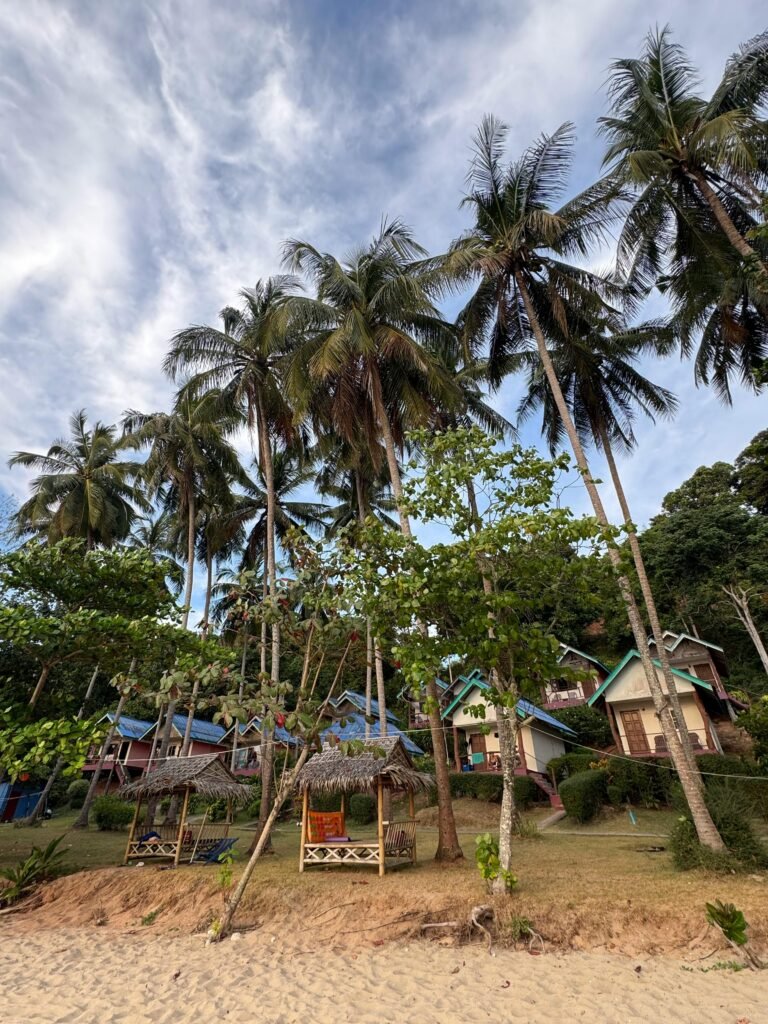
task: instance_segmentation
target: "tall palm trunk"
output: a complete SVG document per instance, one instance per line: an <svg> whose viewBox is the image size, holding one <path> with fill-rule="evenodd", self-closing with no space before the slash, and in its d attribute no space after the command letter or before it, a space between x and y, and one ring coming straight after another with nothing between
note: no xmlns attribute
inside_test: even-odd
<svg viewBox="0 0 768 1024"><path fill-rule="evenodd" d="M438 801L438 844L435 859L439 861L453 861L463 858L463 852L458 838L452 804L446 745L436 681L434 677L427 679L425 686L431 737L435 762L435 772ZM406 537L412 537L410 521L402 502L402 485L391 426L383 401L378 368L374 366L371 373L374 407L382 433L392 489L398 512L402 534ZM425 632L427 627L422 623L418 623L419 629Z"/></svg>
<svg viewBox="0 0 768 1024"><path fill-rule="evenodd" d="M122 693L119 699L111 726L103 742L96 767L93 774L85 800L73 828L84 829L88 827L90 809L96 794L99 779L111 745L113 741L128 697L127 693ZM136 658L132 658L128 672L129 677L134 673L136 666Z"/></svg>
<svg viewBox="0 0 768 1024"><path fill-rule="evenodd" d="M44 664L39 676L33 692L28 703L28 707L34 707L36 704L45 686L52 667L50 664Z"/></svg>
<svg viewBox="0 0 768 1024"><path fill-rule="evenodd" d="M668 692L673 717L687 758L692 767L696 765L687 727L680 703L675 680L672 672L652 589L648 577L638 538L636 534L627 499L615 461L609 435L602 424L597 431L609 468L614 489L618 499L627 533L634 564L655 643L656 650ZM700 773L695 772L694 777L700 786L702 784Z"/></svg>
<svg viewBox="0 0 768 1024"><path fill-rule="evenodd" d="M65 763L65 759L60 756L55 763L50 775L32 812L24 819L22 824L26 826L34 825L45 808L51 790ZM87 705L92 695L99 671L98 663L93 672L81 705L74 721L81 721L84 716Z"/></svg>
<svg viewBox="0 0 768 1024"><path fill-rule="evenodd" d="M645 629L630 584L622 570L620 554L613 544L608 544L608 552L627 611L629 621L642 662L656 714L659 719L665 740L684 792L700 842L712 850L721 851L724 845L704 801L701 784L697 778L698 770L690 764L677 732L668 700L665 696L649 651ZM515 277L537 345L537 349L559 414L567 433L597 520L604 528L610 525L562 391L525 281L521 273L517 272Z"/></svg>
<svg viewBox="0 0 768 1024"><path fill-rule="evenodd" d="M266 496L266 563L268 595L274 613L277 596L275 530L276 498L269 426L261 395L257 395L257 418L262 471L264 477ZM272 802L274 763L274 737L273 730L262 729L261 760L261 775L262 791L259 820L252 848L256 845L269 817ZM280 627L278 621L273 621L271 629L271 653L270 678L273 685L280 681Z"/></svg>
<svg viewBox="0 0 768 1024"><path fill-rule="evenodd" d="M768 674L768 652L752 616L749 604L749 593L742 587L732 585L721 588L733 605L739 619L750 637L762 663L764 669Z"/></svg>
<svg viewBox="0 0 768 1024"><path fill-rule="evenodd" d="M248 631L248 621L245 619L243 629L243 645L241 658L240 677L240 681L238 693L238 701L242 703L244 692L247 661ZM230 763L230 770L234 773L236 765L236 757L238 745L240 723L237 719L234 724L232 751Z"/></svg>
<svg viewBox="0 0 768 1024"><path fill-rule="evenodd" d="M368 618L366 624L366 671L365 694L365 739L370 740L372 709L372 687L373 665L373 641L370 618Z"/></svg>
<svg viewBox="0 0 768 1024"><path fill-rule="evenodd" d="M213 580L213 558L211 553L206 551L206 592L205 596L203 620L201 633L203 639L207 639L210 627L210 609L212 596Z"/></svg>
<svg viewBox="0 0 768 1024"><path fill-rule="evenodd" d="M375 667L377 686L377 701L379 705L379 735L382 737L387 736L388 732L386 698L383 664L383 659L381 647L378 637L374 637L374 645Z"/></svg>
<svg viewBox="0 0 768 1024"><path fill-rule="evenodd" d="M182 628L187 629L191 607L195 558L195 529L196 505L193 485L188 490L187 510L188 520L187 543L187 574L185 584L184 609L182 617Z"/></svg>
<svg viewBox="0 0 768 1024"><path fill-rule="evenodd" d="M754 248L750 245L739 231L719 197L703 173L697 170L689 170L685 172L697 187L731 246L745 259L753 263L763 276L768 276L768 268Z"/></svg>

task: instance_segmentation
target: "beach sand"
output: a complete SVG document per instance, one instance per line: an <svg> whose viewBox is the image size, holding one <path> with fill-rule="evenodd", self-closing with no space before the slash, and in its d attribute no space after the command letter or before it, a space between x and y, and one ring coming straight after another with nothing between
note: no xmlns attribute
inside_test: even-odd
<svg viewBox="0 0 768 1024"><path fill-rule="evenodd" d="M262 1024L449 1024L453 1022L586 1022L590 1024L747 1024L768 1024L768 974L701 969L666 957L632 957L595 953L539 954L499 950L491 957L483 946L446 947L435 942L415 941L355 950L314 949L309 928L294 949L285 951L266 929L207 947L203 937L116 933L97 929L0 930L0 1020L5 1024L202 1024L221 1021L253 1021Z"/></svg>

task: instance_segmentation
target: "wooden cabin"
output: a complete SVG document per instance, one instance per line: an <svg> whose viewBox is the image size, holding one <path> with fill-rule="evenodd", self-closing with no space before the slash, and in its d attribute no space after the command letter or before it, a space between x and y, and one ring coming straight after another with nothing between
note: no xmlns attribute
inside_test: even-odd
<svg viewBox="0 0 768 1024"><path fill-rule="evenodd" d="M564 668L571 671L549 681L542 688L542 708L553 710L584 704L608 676L610 670L595 657L573 647L560 644L561 652L557 663ZM574 678L572 673L579 673L582 678Z"/></svg>
<svg viewBox="0 0 768 1024"><path fill-rule="evenodd" d="M417 771L400 737L388 736L372 741L361 753L345 755L335 744L310 757L298 775L297 786L302 798L302 815L299 869L302 873L307 866L376 866L381 877L387 868L416 862L415 793L432 789L434 782L432 776ZM375 839L359 840L348 836L346 825L346 800L355 793L373 794L377 803L377 830ZM408 819L388 821L384 819L385 793L407 792L409 803ZM341 793L341 812L319 812L312 808L313 795L326 795Z"/></svg>
<svg viewBox="0 0 768 1024"><path fill-rule="evenodd" d="M588 701L589 705L605 711L613 734L614 742L619 753L640 757L669 756L665 740L653 704L648 683L639 653L632 649L610 674ZM717 730L717 721L731 721L732 711L728 694L717 688L715 682L701 678L678 667L672 666L682 713L687 726L694 753L723 753ZM654 659L654 664L663 692L667 692L660 663Z"/></svg>
<svg viewBox="0 0 768 1024"><path fill-rule="evenodd" d="M261 770L262 725L260 717L254 717L246 723L234 723L221 739L228 752L224 759L236 776L247 777L259 775ZM295 752L301 741L294 737L283 728L278 726L274 731L273 742L277 750Z"/></svg>
<svg viewBox="0 0 768 1024"><path fill-rule="evenodd" d="M134 860L171 860L175 866L184 861L193 862L195 858L213 850L228 837L232 807L246 804L253 796L250 786L238 782L222 761L218 753L174 758L164 762L141 778L124 786L117 793L124 800L137 801L124 857L124 863ZM178 796L181 808L178 824L153 826L150 830L140 819L141 805L150 799L161 799L167 796ZM202 821L193 823L188 820L189 797L193 793L199 793L211 801L224 799L231 811L226 822L208 823L204 816Z"/></svg>
<svg viewBox="0 0 768 1024"><path fill-rule="evenodd" d="M122 715L115 727L115 734L105 760L98 789L99 793L107 793L136 778L146 771L152 748L151 739L143 738L154 729L155 723ZM97 745L90 750L82 771L88 776L96 770L99 760L101 747ZM113 713L107 713L98 721L108 726L114 723L115 717Z"/></svg>
<svg viewBox="0 0 768 1024"><path fill-rule="evenodd" d="M722 700L729 698L724 682L730 674L725 654L722 647L685 633L678 633L668 630L663 633L664 643L670 665L696 677L712 684L715 691ZM652 653L656 650L655 640L650 638L649 643Z"/></svg>
<svg viewBox="0 0 768 1024"><path fill-rule="evenodd" d="M488 683L482 675L474 672L464 688L442 712L442 718L452 725L454 765L456 771L473 771L486 772L501 771L501 762L498 732L494 727L496 723L496 709L487 699ZM515 774L529 775L554 805L558 805L558 799L547 773L548 762L566 752L565 742L577 740L574 732L528 700L522 698L517 702L516 711L519 723ZM485 716L480 718L473 716L468 708L484 706ZM466 743L466 756L460 756L460 743Z"/></svg>

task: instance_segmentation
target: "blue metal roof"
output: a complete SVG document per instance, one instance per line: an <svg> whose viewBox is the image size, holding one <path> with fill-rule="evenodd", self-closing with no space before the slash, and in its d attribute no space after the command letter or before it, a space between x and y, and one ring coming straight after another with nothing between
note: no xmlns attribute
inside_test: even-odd
<svg viewBox="0 0 768 1024"><path fill-rule="evenodd" d="M122 715L116 727L117 734L126 739L139 740L150 729L154 726L154 723ZM108 713L103 717L113 725L115 717L114 713Z"/></svg>
<svg viewBox="0 0 768 1024"><path fill-rule="evenodd" d="M220 744L227 729L220 725L200 719L194 718L192 722L191 738L200 742L215 744ZM187 715L179 714L173 715L173 726L183 737L187 723Z"/></svg>
<svg viewBox="0 0 768 1024"><path fill-rule="evenodd" d="M516 707L517 715L523 719L533 717L553 728L572 736L576 736L575 732L525 698L519 698ZM480 670L475 670L466 677L460 677L466 679L466 684L450 705L442 713L441 718L447 718L457 705L461 704L469 693L476 688L482 691L488 689L488 684Z"/></svg>
<svg viewBox="0 0 768 1024"><path fill-rule="evenodd" d="M274 737L276 741L289 746L302 746L302 741L298 738L293 736L282 727L276 726L274 732ZM254 728L260 731L261 727L261 719L257 717L253 717L247 724L239 723L238 730L240 735L244 735L249 729ZM228 732L231 732L234 727L233 725Z"/></svg>
<svg viewBox="0 0 768 1024"><path fill-rule="evenodd" d="M517 711L520 716L526 718L531 716L547 724L552 727L569 734L573 737L577 735L574 731L534 704L525 698L520 698L517 703Z"/></svg>
<svg viewBox="0 0 768 1024"><path fill-rule="evenodd" d="M347 699L354 707L357 707L359 712L364 715L366 706L365 694L354 691L346 690L337 698L331 701L334 707L337 707ZM371 711L372 715L379 716L380 712L379 702L372 699L371 704ZM394 712L389 708L387 708L386 715L388 720L397 725L399 721Z"/></svg>
<svg viewBox="0 0 768 1024"><path fill-rule="evenodd" d="M328 728L322 732L321 737L325 743L329 735L334 735L340 740L365 740L366 726L365 716L357 714L349 714L341 721L335 722ZM388 726L388 736L396 735L400 737L409 753L415 756L421 756L424 752L405 733L395 726ZM378 720L370 725L370 735L372 739L380 736L380 724Z"/></svg>

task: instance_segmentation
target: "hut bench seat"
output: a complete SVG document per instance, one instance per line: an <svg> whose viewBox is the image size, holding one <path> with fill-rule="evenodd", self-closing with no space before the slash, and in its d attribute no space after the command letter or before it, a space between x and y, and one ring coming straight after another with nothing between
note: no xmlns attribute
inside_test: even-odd
<svg viewBox="0 0 768 1024"><path fill-rule="evenodd" d="M141 840L141 836L148 833L137 829L138 835L131 839L126 860L151 858L158 859L174 859L179 848L179 825L160 825L148 830L158 834L160 838L153 842ZM198 853L203 853L213 848L229 835L229 823L214 823L201 826L187 822L181 835L180 854L191 853L194 849Z"/></svg>

